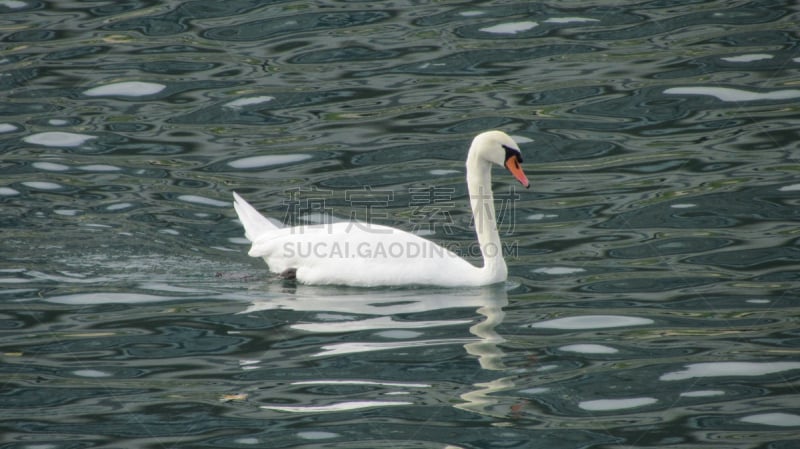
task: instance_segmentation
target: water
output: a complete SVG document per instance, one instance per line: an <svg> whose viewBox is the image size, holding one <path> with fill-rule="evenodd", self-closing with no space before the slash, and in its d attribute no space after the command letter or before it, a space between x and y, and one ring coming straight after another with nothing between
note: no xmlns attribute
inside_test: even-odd
<svg viewBox="0 0 800 449"><path fill-rule="evenodd" d="M796 448L800 419L798 323L800 180L797 6L790 2L650 2L455 3L237 1L107 2L0 0L2 52L0 56L0 187L2 248L0 330L0 448L285 448ZM463 181L465 149L472 134L500 127L519 139L533 188L523 192L497 170L494 181L510 272L508 284L478 289L360 289L295 285L274 280L258 260L250 259L230 202L234 189L275 218L288 222L352 216L420 232L467 254L473 238Z"/></svg>

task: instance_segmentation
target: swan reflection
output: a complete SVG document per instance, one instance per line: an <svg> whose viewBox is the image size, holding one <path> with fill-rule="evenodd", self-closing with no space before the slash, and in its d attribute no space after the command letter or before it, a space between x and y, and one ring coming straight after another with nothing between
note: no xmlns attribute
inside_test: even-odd
<svg viewBox="0 0 800 449"><path fill-rule="evenodd" d="M322 334L336 334L375 331L376 339L320 343L318 351L310 355L315 358L333 357L351 354L399 351L406 357L409 350L442 345L459 345L477 359L480 370L504 371L502 344L505 340L496 330L504 318L503 308L508 304L507 285L498 285L479 288L449 289L401 289L391 290L335 289L303 285L297 285L287 290L272 284L264 291L262 298L251 302L241 315L273 310L287 310L304 313L305 322L292 322L287 329L305 333ZM465 403L456 405L459 408L481 413L494 402L487 395L500 389L512 388L509 379L498 379L487 383L476 383L473 390L457 394ZM385 406L386 395L409 394L402 391L405 384L386 380L346 380L348 382L364 382L373 388L392 388L371 399L375 407ZM432 337L430 330L445 328L467 328L470 335L462 338ZM323 412L332 409L319 405L321 398L310 397L307 406L293 405L292 412ZM314 384L342 385L343 379L314 379ZM285 406L264 405L264 410L287 411ZM448 318L430 319L429 311ZM465 317L464 310L478 312L475 316ZM252 361L247 361L249 370L254 368ZM311 381L297 382L297 388ZM430 383L428 379L420 378L418 382ZM369 406L369 402L362 401L360 406ZM460 316L456 309L462 309Z"/></svg>

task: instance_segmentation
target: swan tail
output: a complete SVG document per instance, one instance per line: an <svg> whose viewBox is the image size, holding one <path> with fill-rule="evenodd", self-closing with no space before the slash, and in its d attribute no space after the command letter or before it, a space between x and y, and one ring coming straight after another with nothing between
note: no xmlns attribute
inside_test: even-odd
<svg viewBox="0 0 800 449"><path fill-rule="evenodd" d="M245 237L252 242L261 235L279 229L280 227L262 215L246 201L234 192L234 208L245 230Z"/></svg>

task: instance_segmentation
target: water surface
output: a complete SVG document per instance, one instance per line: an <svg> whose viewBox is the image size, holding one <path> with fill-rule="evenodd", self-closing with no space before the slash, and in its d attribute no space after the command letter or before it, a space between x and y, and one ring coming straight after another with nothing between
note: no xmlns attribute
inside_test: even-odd
<svg viewBox="0 0 800 449"><path fill-rule="evenodd" d="M798 328L800 182L798 156L798 15L793 2L697 2L405 3L256 1L92 2L0 0L0 249L0 373L0 448L216 447L437 448L795 447L800 423ZM259 260L251 259L230 202L236 190L270 216L287 223L351 217L416 231L471 258L474 237L463 178L463 160L472 135L490 128L504 129L520 142L533 188L525 192L498 170L493 181L511 278L506 284L477 289L363 289L303 286L274 280Z"/></svg>

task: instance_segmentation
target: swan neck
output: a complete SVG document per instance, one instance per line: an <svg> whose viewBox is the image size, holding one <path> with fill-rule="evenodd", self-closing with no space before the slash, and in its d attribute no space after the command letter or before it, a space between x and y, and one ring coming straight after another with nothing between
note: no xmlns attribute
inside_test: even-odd
<svg viewBox="0 0 800 449"><path fill-rule="evenodd" d="M467 182L475 228L484 263L483 270L488 277L496 282L507 279L507 268L502 255L502 248L497 225L493 194L491 184L491 163L476 157L467 157Z"/></svg>

